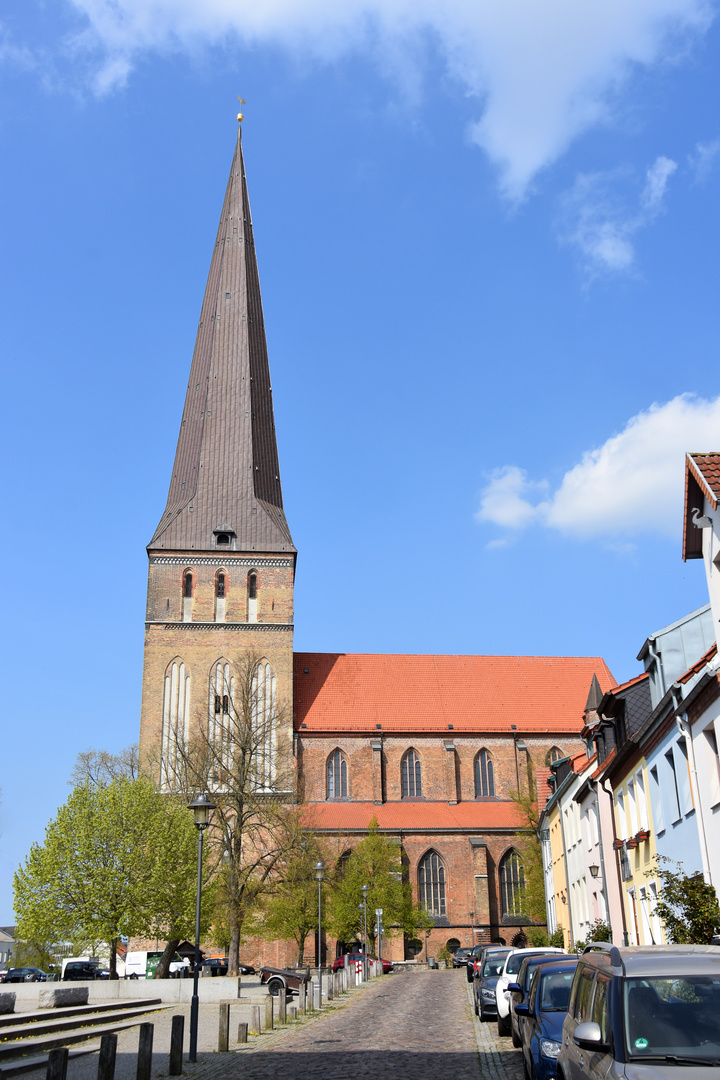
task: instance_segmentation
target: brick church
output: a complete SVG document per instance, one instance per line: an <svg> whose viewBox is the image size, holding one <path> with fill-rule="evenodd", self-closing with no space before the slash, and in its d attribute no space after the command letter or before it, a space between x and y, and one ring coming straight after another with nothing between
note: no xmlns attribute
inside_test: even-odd
<svg viewBox="0 0 720 1080"><path fill-rule="evenodd" d="M521 823L508 792L547 776L549 762L582 750L583 711L594 674L606 690L615 682L600 657L443 656L293 652L293 589L297 554L284 512L261 295L241 140L239 132L201 311L167 505L148 547L149 564L140 747L164 769L175 741L186 739L196 723L217 723L236 667L247 654L262 656L257 691L272 722L270 756L282 747L292 755L294 778L288 801L302 803L319 831L349 847L363 837L372 818L402 845L405 865L417 897L435 919L429 947L490 941L523 942L528 922L521 909L522 865L515 846ZM296 958L292 942L259 945L264 963L285 963ZM395 936L387 941L386 955L396 960L410 957L418 946ZM342 945L326 941L328 958Z"/></svg>

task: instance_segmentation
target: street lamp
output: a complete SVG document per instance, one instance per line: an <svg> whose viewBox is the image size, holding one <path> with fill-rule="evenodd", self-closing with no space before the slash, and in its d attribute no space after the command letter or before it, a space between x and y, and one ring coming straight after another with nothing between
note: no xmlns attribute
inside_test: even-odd
<svg viewBox="0 0 720 1080"><path fill-rule="evenodd" d="M315 876L318 882L318 932L317 961L319 980L319 1004L322 1008L322 882L324 877L325 869L323 862L319 861L314 868Z"/></svg>
<svg viewBox="0 0 720 1080"><path fill-rule="evenodd" d="M600 867L596 863L588 867L592 878L597 879L599 872Z"/></svg>
<svg viewBox="0 0 720 1080"><path fill-rule="evenodd" d="M363 904L363 941L364 963L364 975L366 982L368 978L367 936L367 898L369 890L369 885L363 885L360 890L363 897L362 906Z"/></svg>
<svg viewBox="0 0 720 1080"><path fill-rule="evenodd" d="M198 851L197 874L195 941L193 980L193 994L191 1000L189 1062L197 1062L197 1047L199 1008L198 987L200 956L201 893L202 883L203 835L209 824L210 814L217 807L203 793L187 807L194 813L194 823L198 832Z"/></svg>

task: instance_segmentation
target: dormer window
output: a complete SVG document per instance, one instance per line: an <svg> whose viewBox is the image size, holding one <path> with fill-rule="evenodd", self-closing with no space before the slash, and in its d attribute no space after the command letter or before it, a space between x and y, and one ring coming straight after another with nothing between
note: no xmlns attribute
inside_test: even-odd
<svg viewBox="0 0 720 1080"><path fill-rule="evenodd" d="M219 533L217 536L217 546L227 546L230 542L230 538L228 533Z"/></svg>

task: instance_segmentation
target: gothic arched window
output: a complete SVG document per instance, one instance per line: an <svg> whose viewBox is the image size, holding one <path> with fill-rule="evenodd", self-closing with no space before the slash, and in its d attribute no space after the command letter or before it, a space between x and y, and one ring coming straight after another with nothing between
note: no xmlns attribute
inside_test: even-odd
<svg viewBox="0 0 720 1080"><path fill-rule="evenodd" d="M226 580L224 571L219 571L216 576L216 597L223 600L225 597Z"/></svg>
<svg viewBox="0 0 720 1080"><path fill-rule="evenodd" d="M327 799L346 798L348 794L347 771L347 760L340 749L336 749L329 756L327 762Z"/></svg>
<svg viewBox="0 0 720 1080"><path fill-rule="evenodd" d="M415 750L411 748L403 757L401 767L401 794L403 798L422 797L422 773L420 760Z"/></svg>
<svg viewBox="0 0 720 1080"><path fill-rule="evenodd" d="M268 661L264 659L257 664L252 678L251 691L251 719L252 741L251 753L254 763L254 770L258 788L265 790L272 790L275 782L276 760L276 678Z"/></svg>
<svg viewBox="0 0 720 1080"><path fill-rule="evenodd" d="M247 576L247 621L251 623L257 622L257 605L258 577L255 570L251 570Z"/></svg>
<svg viewBox="0 0 720 1080"><path fill-rule="evenodd" d="M524 867L522 859L518 852L512 849L501 859L499 871L500 887L501 910L503 915L524 915L525 899L525 884Z"/></svg>
<svg viewBox="0 0 720 1080"><path fill-rule="evenodd" d="M232 768L233 746L235 740L233 703L235 687L234 679L229 662L222 657L214 664L210 674L208 709L208 744L212 759L213 778L218 782L224 782L224 774Z"/></svg>
<svg viewBox="0 0 720 1080"><path fill-rule="evenodd" d="M184 574L183 589L183 596L186 598L192 598L193 592L193 575L191 570L186 570Z"/></svg>
<svg viewBox="0 0 720 1080"><path fill-rule="evenodd" d="M444 865L437 852L431 850L425 854L419 864L418 873L419 900L422 907L428 912L434 915L446 915L446 898L445 893L446 881Z"/></svg>
<svg viewBox="0 0 720 1080"><path fill-rule="evenodd" d="M554 746L547 753L545 762L546 766L549 766L560 759L565 756L562 750L556 746Z"/></svg>
<svg viewBox="0 0 720 1080"><path fill-rule="evenodd" d="M474 764L475 798L495 797L494 765L492 757L487 750L483 749L477 754Z"/></svg>
<svg viewBox="0 0 720 1080"><path fill-rule="evenodd" d="M166 790L173 788L182 764L182 755L188 739L190 710L190 677L181 658L175 658L167 667L164 680L162 736L161 749L161 786Z"/></svg>

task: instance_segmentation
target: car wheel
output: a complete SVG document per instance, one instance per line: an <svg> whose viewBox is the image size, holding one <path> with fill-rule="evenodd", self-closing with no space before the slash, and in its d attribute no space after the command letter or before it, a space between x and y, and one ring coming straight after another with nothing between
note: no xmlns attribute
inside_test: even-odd
<svg viewBox="0 0 720 1080"><path fill-rule="evenodd" d="M280 989L284 989L285 985L282 979L276 978L272 978L268 983L268 990L271 995L275 997L279 996Z"/></svg>
<svg viewBox="0 0 720 1080"><path fill-rule="evenodd" d="M485 1014L483 1002L481 997L479 1004L479 1018L481 1022L485 1022Z"/></svg>
<svg viewBox="0 0 720 1080"><path fill-rule="evenodd" d="M507 1037L510 1033L510 1026L509 1017L502 1017L498 1014L498 1020L497 1024L498 1028L498 1035L501 1037Z"/></svg>

